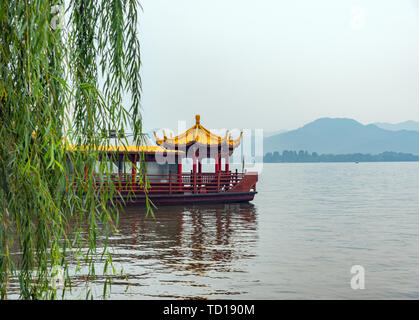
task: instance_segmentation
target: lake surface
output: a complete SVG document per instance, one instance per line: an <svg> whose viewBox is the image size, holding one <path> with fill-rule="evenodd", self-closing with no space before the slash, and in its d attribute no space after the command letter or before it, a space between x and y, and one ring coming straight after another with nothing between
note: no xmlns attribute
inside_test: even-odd
<svg viewBox="0 0 419 320"><path fill-rule="evenodd" d="M131 207L121 216L120 233L111 239L116 265L122 268L128 279L113 280L111 299L158 299L165 298L244 299L419 299L419 163L308 163L302 164L265 164L257 186L258 192L254 201L248 204L162 207L156 212L156 219L144 218L144 209ZM351 285L351 268L356 264L365 268L365 289L352 290Z"/></svg>
<svg viewBox="0 0 419 320"><path fill-rule="evenodd" d="M120 233L112 237L110 242L116 267L123 270L126 278L113 279L111 299L117 299L288 299L419 299L419 163L306 163L302 164L265 164L257 186L258 192L253 202L247 204L162 207L156 211L156 219L146 218L144 208L129 207L120 219ZM352 290L351 285L351 268L356 264L365 268L365 289ZM100 283L92 289L100 299Z"/></svg>

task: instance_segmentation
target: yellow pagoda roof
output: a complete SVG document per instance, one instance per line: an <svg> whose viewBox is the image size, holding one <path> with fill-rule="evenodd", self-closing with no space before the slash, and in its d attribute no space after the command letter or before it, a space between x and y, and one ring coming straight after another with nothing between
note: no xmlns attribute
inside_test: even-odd
<svg viewBox="0 0 419 320"><path fill-rule="evenodd" d="M219 146L227 144L229 147L229 149L233 149L239 146L242 137L243 131L237 139L231 139L231 132L230 135L227 129L225 136L221 137L211 132L204 127L200 123L200 115L196 115L196 124L185 132L177 136L173 137L167 137L163 130L164 137L162 139L157 136L155 131L154 133L156 140L156 144L160 146L164 145L165 148L169 148L174 149L180 145L185 146L191 145L197 143L209 146Z"/></svg>
<svg viewBox="0 0 419 320"><path fill-rule="evenodd" d="M183 151L174 150L166 149L160 146L122 146L118 145L120 146L99 146L98 145L97 150L102 151L109 153L121 153L126 152L133 153L137 153L141 152L148 153L166 152L171 153L183 153ZM67 150L78 150L76 149L82 150L87 148L86 146L82 146L78 147L73 145L67 145Z"/></svg>

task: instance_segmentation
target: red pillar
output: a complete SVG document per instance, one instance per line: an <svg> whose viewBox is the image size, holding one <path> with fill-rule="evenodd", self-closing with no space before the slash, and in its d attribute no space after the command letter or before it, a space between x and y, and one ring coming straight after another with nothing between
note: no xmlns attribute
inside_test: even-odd
<svg viewBox="0 0 419 320"><path fill-rule="evenodd" d="M227 174L229 171L229 156L227 153L225 160L226 161L225 164L225 170Z"/></svg>
<svg viewBox="0 0 419 320"><path fill-rule="evenodd" d="M193 192L196 193L197 191L197 174L197 154L198 153L194 152L193 161Z"/></svg>
<svg viewBox="0 0 419 320"><path fill-rule="evenodd" d="M197 171L197 156L195 151L193 158L193 173L196 173Z"/></svg>
<svg viewBox="0 0 419 320"><path fill-rule="evenodd" d="M178 165L178 169L179 183L179 187L183 186L182 185L182 162L179 162Z"/></svg>
<svg viewBox="0 0 419 320"><path fill-rule="evenodd" d="M219 169L219 158L217 154L217 157L215 159L215 173L218 173Z"/></svg>

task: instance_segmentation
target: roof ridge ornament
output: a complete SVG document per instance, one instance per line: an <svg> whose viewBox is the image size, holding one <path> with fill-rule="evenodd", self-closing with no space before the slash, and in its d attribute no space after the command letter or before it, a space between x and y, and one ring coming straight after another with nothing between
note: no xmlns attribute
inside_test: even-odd
<svg viewBox="0 0 419 320"><path fill-rule="evenodd" d="M200 114L195 114L196 124L184 132L176 136L171 132L167 135L165 130L162 129L163 133L163 137L158 139L156 131L154 131L154 135L156 138L156 145L163 146L166 148L175 150L180 148L184 148L187 150L195 144L198 144L204 148L215 147L219 148L226 145L228 146L229 152L232 155L233 150L239 146L244 132L240 132L240 136L236 139L232 138L232 133L230 130L226 129L223 136L220 136L210 131L200 124Z"/></svg>

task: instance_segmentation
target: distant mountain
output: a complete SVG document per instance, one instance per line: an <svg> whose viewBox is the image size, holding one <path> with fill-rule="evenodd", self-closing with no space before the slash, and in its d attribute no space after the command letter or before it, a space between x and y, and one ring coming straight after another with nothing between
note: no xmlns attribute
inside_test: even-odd
<svg viewBox="0 0 419 320"><path fill-rule="evenodd" d="M419 121L414 121L410 120L403 122L394 124L390 123L384 123L378 122L373 124L377 126L378 127L387 130L395 131L406 130L415 131L419 131Z"/></svg>
<svg viewBox="0 0 419 320"><path fill-rule="evenodd" d="M394 131L386 130L372 124L368 125L364 125L352 119L340 118L321 118L298 129L271 136L264 139L264 153L277 151L281 152L285 150L306 150L309 152L313 152L329 154L347 154L351 153L378 154L387 151L409 153L419 155L419 132L403 130L401 131Z"/></svg>
<svg viewBox="0 0 419 320"><path fill-rule="evenodd" d="M282 133L286 132L288 130L282 130L268 131L264 130L263 135L264 137L268 137Z"/></svg>

